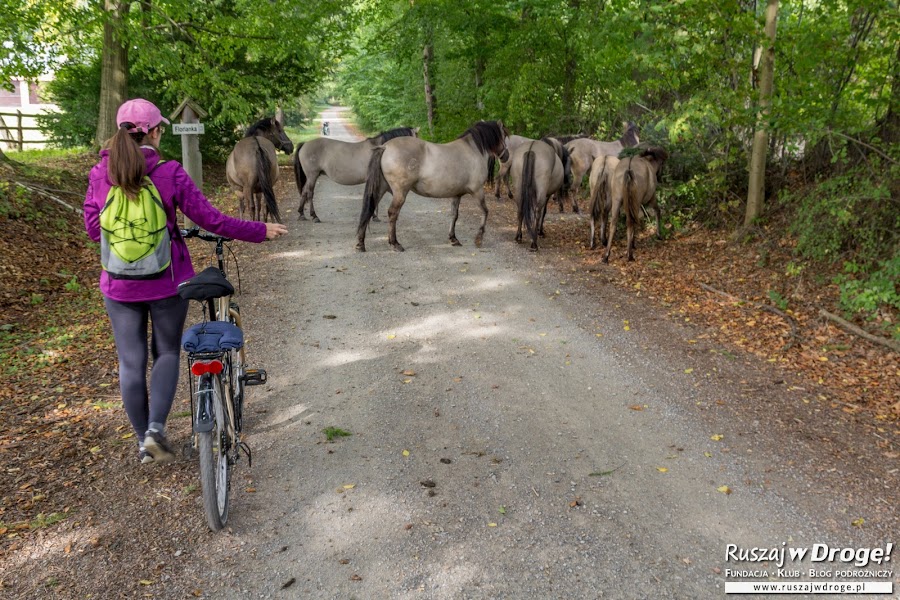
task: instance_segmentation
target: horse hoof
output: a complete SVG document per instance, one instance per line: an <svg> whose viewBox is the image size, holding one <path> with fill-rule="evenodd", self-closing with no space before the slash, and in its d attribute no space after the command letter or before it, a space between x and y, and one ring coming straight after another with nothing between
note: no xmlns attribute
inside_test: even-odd
<svg viewBox="0 0 900 600"><path fill-rule="evenodd" d="M535 244L533 244L529 247L529 251L532 252L537 252L538 248L539 247Z"/></svg>
<svg viewBox="0 0 900 600"><path fill-rule="evenodd" d="M573 213L577 214L580 212L578 207L577 205L573 205Z"/></svg>
<svg viewBox="0 0 900 600"><path fill-rule="evenodd" d="M381 222L381 221L377 215L373 215L371 219L372 221L377 222Z"/></svg>
<svg viewBox="0 0 900 600"><path fill-rule="evenodd" d="M314 223L321 223L321 221L318 217L314 217L313 220Z"/></svg>
<svg viewBox="0 0 900 600"><path fill-rule="evenodd" d="M634 262L635 260L636 259L632 256L629 256L627 259L628 262Z"/></svg>
<svg viewBox="0 0 900 600"><path fill-rule="evenodd" d="M476 237L476 238L474 242L475 246L480 248L481 247L483 242L483 238L480 236Z"/></svg>
<svg viewBox="0 0 900 600"><path fill-rule="evenodd" d="M403 252L405 251L404 247L398 242L394 242L396 243L391 244L392 249L397 252Z"/></svg>
<svg viewBox="0 0 900 600"><path fill-rule="evenodd" d="M591 243L590 248L591 251L596 250L596 245L595 243Z"/></svg>
<svg viewBox="0 0 900 600"><path fill-rule="evenodd" d="M449 240L452 246L462 246L461 242L456 238L455 237L451 237Z"/></svg>
<svg viewBox="0 0 900 600"><path fill-rule="evenodd" d="M298 216L298 220L301 221L306 221L307 219L304 214L299 214Z"/></svg>
<svg viewBox="0 0 900 600"><path fill-rule="evenodd" d="M608 256L604 256L601 261L604 264L608 264L609 260L609 258Z"/></svg>
<svg viewBox="0 0 900 600"><path fill-rule="evenodd" d="M355 248L357 252L366 252L366 248L364 244L357 244Z"/></svg>

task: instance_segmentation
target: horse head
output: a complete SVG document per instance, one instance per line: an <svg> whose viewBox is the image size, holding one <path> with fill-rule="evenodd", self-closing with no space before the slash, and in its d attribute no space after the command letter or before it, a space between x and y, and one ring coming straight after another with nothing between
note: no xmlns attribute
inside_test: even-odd
<svg viewBox="0 0 900 600"><path fill-rule="evenodd" d="M649 162L654 170L658 182L661 181L663 166L665 162L669 157L668 153L664 148L657 146L650 146L641 153L640 156Z"/></svg>
<svg viewBox="0 0 900 600"><path fill-rule="evenodd" d="M509 157L507 145L507 140L509 133L501 121L479 121L472 126L465 132L456 139L471 137L478 151L484 154L490 154L495 156L503 162L507 161Z"/></svg>
<svg viewBox="0 0 900 600"><path fill-rule="evenodd" d="M623 135L619 140L623 147L633 147L639 145L640 142L638 126L633 122L628 121L626 125L626 129Z"/></svg>
<svg viewBox="0 0 900 600"><path fill-rule="evenodd" d="M256 123L247 130L245 137L256 136L260 136L269 140L278 149L289 155L293 153L294 146L292 142L287 136L280 122L276 119L265 118Z"/></svg>

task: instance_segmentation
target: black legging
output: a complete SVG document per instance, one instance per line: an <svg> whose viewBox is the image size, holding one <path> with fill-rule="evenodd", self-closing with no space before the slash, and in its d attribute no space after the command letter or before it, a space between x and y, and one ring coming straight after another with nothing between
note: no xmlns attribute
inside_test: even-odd
<svg viewBox="0 0 900 600"><path fill-rule="evenodd" d="M180 358L180 342L188 308L188 301L176 296L147 302L120 302L105 298L105 305L112 325L119 361L120 390L127 415L141 444L150 425L162 432L172 406L177 387ZM148 346L148 316L152 326L151 348L153 360L150 378L149 404L147 384Z"/></svg>

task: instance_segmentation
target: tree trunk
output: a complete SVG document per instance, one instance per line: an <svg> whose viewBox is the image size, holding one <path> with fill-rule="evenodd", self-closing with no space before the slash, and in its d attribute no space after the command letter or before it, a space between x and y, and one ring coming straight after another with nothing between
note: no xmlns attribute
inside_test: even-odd
<svg viewBox="0 0 900 600"><path fill-rule="evenodd" d="M113 0L104 0L106 16L103 28L103 38L101 84L98 121L95 142L98 147L104 145L115 133L117 127L115 116L119 106L127 99L128 75L128 58L127 47L124 42L124 13L127 9L127 2L121 4Z"/></svg>
<svg viewBox="0 0 900 600"><path fill-rule="evenodd" d="M423 51L423 65L424 85L425 99L429 131L430 136L434 136L434 124L436 109L436 101L433 90L429 73L431 64L433 59L433 48L429 40L424 46Z"/></svg>
<svg viewBox="0 0 900 600"><path fill-rule="evenodd" d="M900 142L900 45L898 43L896 57L891 70L891 92L889 100L889 106L881 125L881 136L882 142L886 145L892 144Z"/></svg>
<svg viewBox="0 0 900 600"><path fill-rule="evenodd" d="M484 82L483 80L485 68L485 59L481 56L477 56L475 63L475 83L476 105L476 110L480 113L484 112L485 107L482 95Z"/></svg>
<svg viewBox="0 0 900 600"><path fill-rule="evenodd" d="M761 214L764 202L766 158L768 142L768 125L767 120L770 110L774 76L774 50L776 34L776 23L778 7L778 0L767 0L765 23L765 34L768 40L768 46L764 51L760 67L759 84L759 105L756 129L753 140L749 173L747 204L744 222L744 228L750 227Z"/></svg>

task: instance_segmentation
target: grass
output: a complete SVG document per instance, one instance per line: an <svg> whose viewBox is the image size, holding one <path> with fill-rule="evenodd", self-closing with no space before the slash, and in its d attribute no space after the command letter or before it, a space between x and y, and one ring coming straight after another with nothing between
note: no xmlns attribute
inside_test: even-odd
<svg viewBox="0 0 900 600"><path fill-rule="evenodd" d="M87 153L92 153L91 149L82 147L76 148L53 148L27 149L22 151L10 150L4 150L4 153L11 159L24 164L32 165L36 164L41 165L47 162L70 157L83 155Z"/></svg>
<svg viewBox="0 0 900 600"><path fill-rule="evenodd" d="M331 442L338 437L345 437L353 435L351 432L335 427L330 426L322 430L326 435L327 441Z"/></svg>

